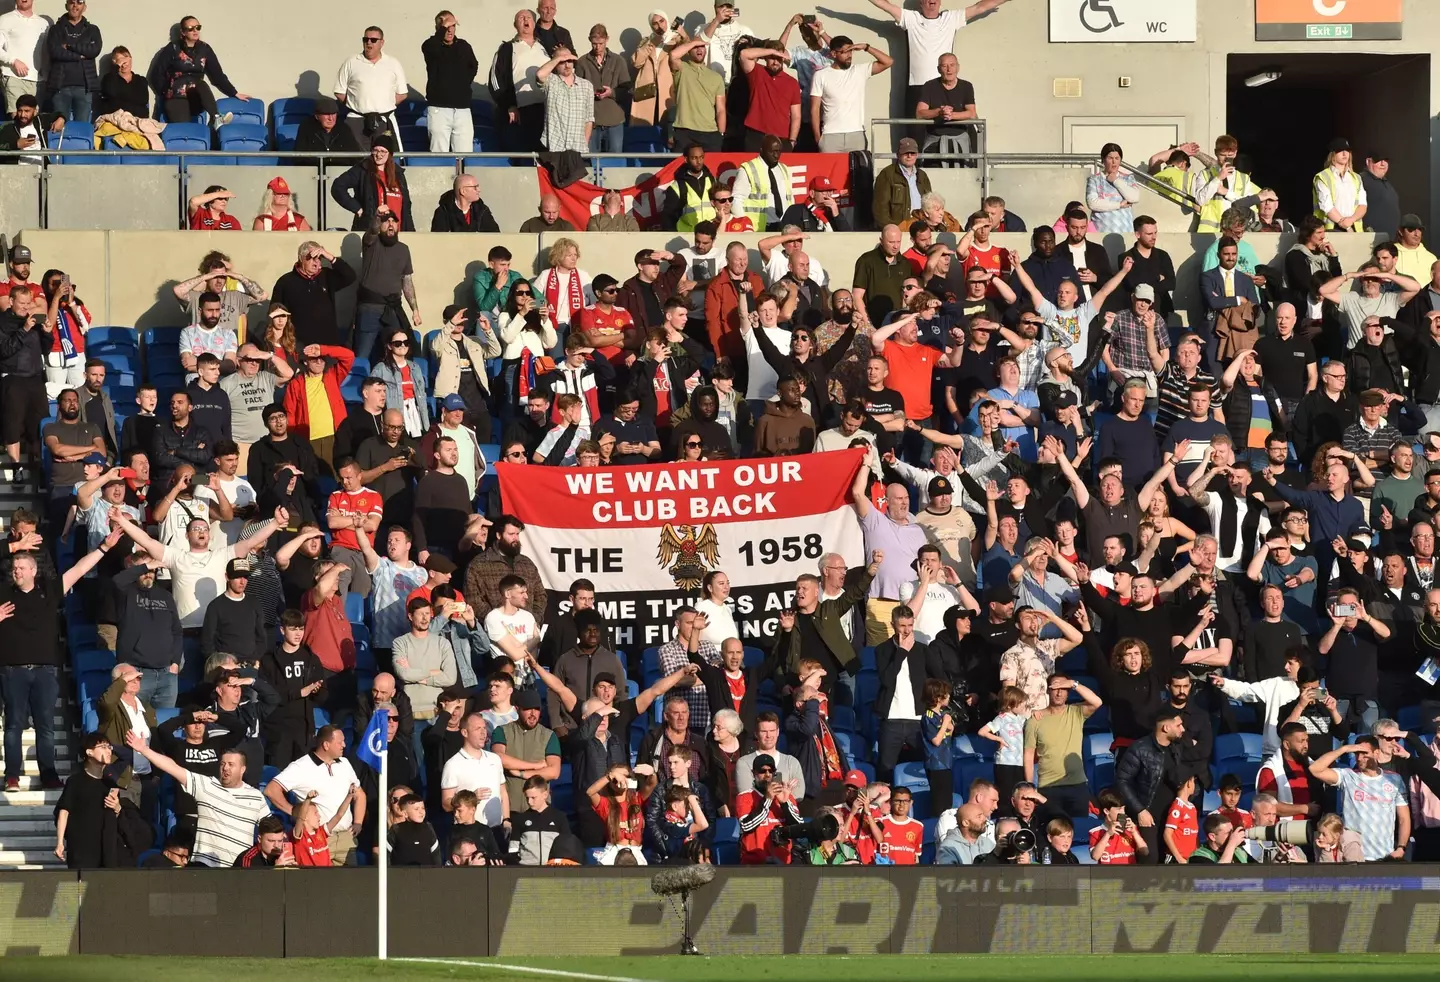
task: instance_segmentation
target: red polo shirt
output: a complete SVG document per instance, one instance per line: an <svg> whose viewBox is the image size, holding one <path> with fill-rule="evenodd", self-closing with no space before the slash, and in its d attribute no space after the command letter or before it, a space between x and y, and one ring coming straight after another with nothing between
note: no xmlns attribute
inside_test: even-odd
<svg viewBox="0 0 1440 982"><path fill-rule="evenodd" d="M790 133L791 106L800 106L800 89L797 79L783 71L773 77L761 63L746 76L750 89L750 101L744 126L759 132L776 136L788 140Z"/></svg>
<svg viewBox="0 0 1440 982"><path fill-rule="evenodd" d="M213 216L208 208L200 208L191 215L189 227L192 230L203 230L207 231L222 230L243 230L243 226L236 217L228 213L221 214L218 219Z"/></svg>

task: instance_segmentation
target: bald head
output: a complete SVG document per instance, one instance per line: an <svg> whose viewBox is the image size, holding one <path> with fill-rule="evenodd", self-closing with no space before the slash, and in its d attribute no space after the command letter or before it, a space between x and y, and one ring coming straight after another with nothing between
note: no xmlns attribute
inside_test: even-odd
<svg viewBox="0 0 1440 982"><path fill-rule="evenodd" d="M897 255L901 252L902 232L897 224L888 224L881 230L880 243L885 254L892 257Z"/></svg>
<svg viewBox="0 0 1440 982"><path fill-rule="evenodd" d="M404 418L402 412L398 410L388 409L382 415L382 423L387 426L404 428Z"/></svg>
<svg viewBox="0 0 1440 982"><path fill-rule="evenodd" d="M973 836L977 836L982 832L987 821L984 811L977 804L966 802L957 811L957 820L962 830L969 833Z"/></svg>
<svg viewBox="0 0 1440 982"><path fill-rule="evenodd" d="M561 206L558 196L551 194L544 194L540 201L540 215L548 223L554 223L559 219Z"/></svg>
<svg viewBox="0 0 1440 982"><path fill-rule="evenodd" d="M1274 313L1274 317L1277 330L1287 337L1294 328L1297 320L1297 313L1295 307L1290 302L1283 302L1276 306Z"/></svg>
<svg viewBox="0 0 1440 982"><path fill-rule="evenodd" d="M381 672L375 676L371 686L372 694L377 702L384 701L391 701L396 693L396 681L395 676L387 672Z"/></svg>

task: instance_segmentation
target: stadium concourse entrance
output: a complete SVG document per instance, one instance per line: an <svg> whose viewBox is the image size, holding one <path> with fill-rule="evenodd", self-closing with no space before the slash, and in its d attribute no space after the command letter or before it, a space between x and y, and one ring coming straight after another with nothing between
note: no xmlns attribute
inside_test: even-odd
<svg viewBox="0 0 1440 982"><path fill-rule="evenodd" d="M1239 141L1242 166L1261 186L1274 188L1280 197L1280 214L1294 223L1312 210L1311 181L1324 166L1329 141L1346 136L1353 149L1356 170L1364 169L1365 158L1377 152L1387 154L1391 164L1388 178L1397 190L1403 212L1416 213L1432 224L1430 180L1433 118L1430 103L1431 56L1358 53L1263 53L1228 55L1226 126ZM1276 79L1254 87L1245 83L1267 73L1280 73Z"/></svg>

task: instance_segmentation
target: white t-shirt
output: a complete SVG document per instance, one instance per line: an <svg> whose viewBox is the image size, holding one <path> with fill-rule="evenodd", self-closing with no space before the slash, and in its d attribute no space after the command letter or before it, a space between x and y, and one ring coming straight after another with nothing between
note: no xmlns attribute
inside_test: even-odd
<svg viewBox="0 0 1440 982"><path fill-rule="evenodd" d="M474 498L480 476L477 472L477 459L478 447L472 430L464 426L453 429L439 423L439 435L448 436L457 443L458 459L455 470L465 479L470 497Z"/></svg>
<svg viewBox="0 0 1440 982"><path fill-rule="evenodd" d="M247 480L238 476L228 479L221 478L220 482L225 495L232 507L237 510L255 505L258 499L256 492ZM237 517L229 521L214 521L211 525L211 550L237 543L247 519ZM218 500L212 490L207 487L200 487L195 489L195 496L209 502Z"/></svg>
<svg viewBox="0 0 1440 982"><path fill-rule="evenodd" d="M764 274L767 285L773 285L789 273L789 256L779 247L772 250L770 258L766 264ZM828 275L817 259L810 257L809 278L822 287L828 286ZM788 351L788 344L781 350Z"/></svg>
<svg viewBox="0 0 1440 982"><path fill-rule="evenodd" d="M186 546L186 530L193 519L203 518L210 522L211 516L209 504L196 496L186 499L177 497L158 526L157 540L166 545ZM214 525L212 522L212 536L209 544L212 551L221 547L214 535Z"/></svg>
<svg viewBox="0 0 1440 982"><path fill-rule="evenodd" d="M53 19L32 10L31 16L26 16L15 9L0 16L0 45L4 50L6 63L0 71L6 77L20 77L10 63L17 60L24 62L28 70L25 80L39 82L45 77L42 70L48 60L45 53L45 37L53 23Z"/></svg>
<svg viewBox="0 0 1440 982"><path fill-rule="evenodd" d="M932 582L927 585L923 605L914 627L915 636L923 643L930 643L944 628L944 613L959 603L958 593L951 587L942 583ZM903 585L900 590L900 601L907 604L915 595L918 581L912 581Z"/></svg>
<svg viewBox="0 0 1440 982"><path fill-rule="evenodd" d="M273 779L287 792L303 798L311 791L317 792L313 801L319 811L322 822L328 823L343 803L351 786L361 783L348 759L341 757L331 765L310 753L293 761ZM332 831L344 831L351 827L353 813L348 809Z"/></svg>
<svg viewBox="0 0 1440 982"><path fill-rule="evenodd" d="M500 794L505 780L505 775L498 755L482 749L477 757L472 757L464 746L444 763L441 779L441 789L469 790L478 794L482 788L490 790L490 795L481 798L476 820L492 827L499 826L504 818Z"/></svg>
<svg viewBox="0 0 1440 982"><path fill-rule="evenodd" d="M810 95L821 97L822 132L826 134L864 132L866 127L865 110L865 89L871 74L870 63L854 64L848 69L842 69L832 64L815 72ZM808 103L804 111L809 112Z"/></svg>
<svg viewBox="0 0 1440 982"><path fill-rule="evenodd" d="M226 788L215 778L187 771L184 790L196 799L198 815L192 858L194 862L210 867L231 867L238 855L255 844L255 824L270 813L269 802L257 788L243 783L234 788Z"/></svg>
<svg viewBox="0 0 1440 982"><path fill-rule="evenodd" d="M515 88L517 105L524 106L544 103L545 99L544 87L537 82L537 73L549 60L544 47L538 40L528 44L517 39L511 42L512 52L512 82Z"/></svg>
<svg viewBox="0 0 1440 982"><path fill-rule="evenodd" d="M745 334L745 347L748 369L748 385L745 398L753 400L767 400L776 394L778 375L766 360L755 338L755 330L765 330L771 341L780 352L789 353L792 335L787 330L776 328L757 328Z"/></svg>
<svg viewBox="0 0 1440 982"><path fill-rule="evenodd" d="M709 622L701 635L701 640L711 642L718 649L725 640L740 637L731 609L728 605L715 603L707 598L696 602L696 611L707 616Z"/></svg>
<svg viewBox="0 0 1440 982"><path fill-rule="evenodd" d="M538 637L538 625L533 615L527 609L521 609L512 614L505 614L502 607L495 607L487 614L484 621L485 630L492 643L497 642L508 635L513 637L523 645L528 645L533 638Z"/></svg>
<svg viewBox="0 0 1440 982"><path fill-rule="evenodd" d="M708 43L709 67L721 74L727 86L731 80L731 72L733 64L735 43L742 36L758 37L755 31L733 20L717 26Z"/></svg>
<svg viewBox="0 0 1440 982"><path fill-rule="evenodd" d="M398 60L392 56L382 53L378 61L372 63L361 54L357 53L349 58L340 66L333 89L334 93L344 96L347 107L354 113L378 113L388 115L394 112L396 105L395 96L404 96L409 91L403 68Z"/></svg>
<svg viewBox="0 0 1440 982"><path fill-rule="evenodd" d="M897 647L896 656L906 655L897 672L894 692L887 716L891 720L918 720L920 716L915 703L911 674L912 670L924 671L923 657L920 653L920 642L917 634L915 647L907 653Z"/></svg>
<svg viewBox="0 0 1440 982"><path fill-rule="evenodd" d="M677 253L685 262L687 277L698 284L692 292L690 300L691 319L703 320L704 298L705 290L710 280L716 276L724 262L724 250L713 245L710 252L702 255L697 253L693 247L684 248Z"/></svg>
<svg viewBox="0 0 1440 982"><path fill-rule="evenodd" d="M939 76L938 61L941 56L953 51L956 33L967 24L964 8L941 11L935 19L927 20L918 10L904 9L897 21L898 25L908 33L909 86L919 86Z"/></svg>
<svg viewBox="0 0 1440 982"><path fill-rule="evenodd" d="M183 628L199 628L203 626L205 612L210 602L225 591L225 572L227 563L236 557L235 547L227 546L196 554L186 546L168 545L165 550L164 561L171 573L172 589Z"/></svg>

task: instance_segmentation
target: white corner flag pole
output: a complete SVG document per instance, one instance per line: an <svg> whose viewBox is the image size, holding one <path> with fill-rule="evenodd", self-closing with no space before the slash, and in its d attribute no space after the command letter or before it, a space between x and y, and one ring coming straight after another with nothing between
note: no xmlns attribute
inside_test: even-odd
<svg viewBox="0 0 1440 982"><path fill-rule="evenodd" d="M385 961L388 957L388 836L389 802L388 775L388 745L380 755L379 794L381 811L377 815L377 831L379 863L377 912L378 916L378 958Z"/></svg>

